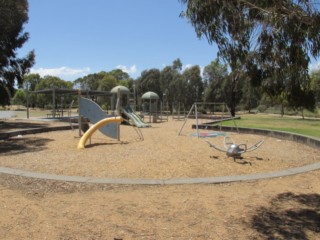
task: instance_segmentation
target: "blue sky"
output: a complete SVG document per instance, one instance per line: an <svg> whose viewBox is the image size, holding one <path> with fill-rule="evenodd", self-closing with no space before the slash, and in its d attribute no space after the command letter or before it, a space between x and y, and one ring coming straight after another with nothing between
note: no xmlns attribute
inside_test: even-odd
<svg viewBox="0 0 320 240"><path fill-rule="evenodd" d="M19 52L22 56L34 48L36 55L36 63L30 71L34 73L38 73L42 76L49 75L57 76L65 80L73 80L86 75L102 71L109 71L119 68L127 72L134 79L140 76L141 71L152 68L163 69L164 66L172 64L173 60L180 58L185 69L191 65L199 65L202 69L217 57L217 47L208 43L206 39L198 39L192 26L185 19L178 17L185 7L177 0L45 0L29 0L29 21L25 26L25 31L29 32L30 39ZM320 67L316 60L312 59L312 69Z"/></svg>
<svg viewBox="0 0 320 240"><path fill-rule="evenodd" d="M29 0L29 21L25 26L25 31L29 32L30 38L20 51L19 55L24 55L34 48L36 55L36 63L30 71L44 76L49 75L58 76L65 80L72 80L85 75L101 71L109 71L119 68L129 73L131 77L136 78L140 76L141 71L153 68L162 69L166 65L172 64L173 60L180 58L185 68L191 65L198 65L203 68L217 57L217 47L208 43L206 39L198 39L192 26L185 19L178 17L185 7L177 0L96 0L92 1L86 0Z"/></svg>

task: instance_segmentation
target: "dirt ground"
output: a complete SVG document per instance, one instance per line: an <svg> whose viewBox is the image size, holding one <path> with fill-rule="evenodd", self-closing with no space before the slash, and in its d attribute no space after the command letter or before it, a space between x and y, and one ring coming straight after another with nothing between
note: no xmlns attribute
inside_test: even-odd
<svg viewBox="0 0 320 240"><path fill-rule="evenodd" d="M0 239L320 239L320 170L288 177L263 180L223 184L203 184L166 186L160 185L150 186L93 184L73 183L34 179L0 174ZM223 149L223 136L203 139L189 136L196 131L191 129L191 119L182 130L182 136L177 136L183 122L169 120L169 122L154 124L150 129L140 129L144 137L143 142L132 127L121 125L121 142L114 141L98 133L94 134L84 150L77 150L78 139L78 130L61 131L23 136L0 142L0 166L4 166L32 171L65 175L116 178L140 178L163 179L188 178L224 176L268 172L296 167L320 161L319 150L289 141L254 135L228 133L237 144L243 143L250 146L262 139L266 142L257 150L243 155L244 159L235 162L223 153L209 147L205 139Z"/></svg>

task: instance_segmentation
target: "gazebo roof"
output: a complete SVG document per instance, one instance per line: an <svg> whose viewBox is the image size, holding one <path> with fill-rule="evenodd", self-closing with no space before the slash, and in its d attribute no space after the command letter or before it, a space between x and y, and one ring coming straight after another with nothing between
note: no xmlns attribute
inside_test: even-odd
<svg viewBox="0 0 320 240"><path fill-rule="evenodd" d="M141 98L144 100L148 100L153 99L158 100L159 98L158 94L155 93L151 91L144 93Z"/></svg>
<svg viewBox="0 0 320 240"><path fill-rule="evenodd" d="M119 86L121 85L117 86L111 89L113 90L109 91L112 93L110 94L117 94L119 87L120 89L120 94L130 94L130 91L127 87L123 86Z"/></svg>

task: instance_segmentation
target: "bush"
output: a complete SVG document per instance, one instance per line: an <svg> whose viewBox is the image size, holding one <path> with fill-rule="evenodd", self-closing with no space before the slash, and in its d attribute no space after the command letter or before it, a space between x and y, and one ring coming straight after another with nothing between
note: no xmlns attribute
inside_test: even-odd
<svg viewBox="0 0 320 240"><path fill-rule="evenodd" d="M264 112L266 111L268 107L265 105L259 105L257 109L258 111L263 113Z"/></svg>
<svg viewBox="0 0 320 240"><path fill-rule="evenodd" d="M108 107L109 107L107 103L103 103L105 104L102 104L101 108L106 111L107 109L108 111Z"/></svg>

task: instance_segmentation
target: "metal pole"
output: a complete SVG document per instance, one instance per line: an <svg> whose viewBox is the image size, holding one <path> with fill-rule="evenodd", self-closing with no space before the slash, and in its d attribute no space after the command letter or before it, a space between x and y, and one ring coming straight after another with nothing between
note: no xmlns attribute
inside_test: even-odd
<svg viewBox="0 0 320 240"><path fill-rule="evenodd" d="M83 136L82 135L81 131L82 127L82 122L80 110L81 109L80 102L81 95L81 91L79 88L78 93L78 107L79 105L78 112L78 127L79 137Z"/></svg>
<svg viewBox="0 0 320 240"><path fill-rule="evenodd" d="M26 93L26 97L27 111L27 119L29 119L29 88L28 90L29 87L27 83L27 85L26 88L27 86Z"/></svg>
<svg viewBox="0 0 320 240"><path fill-rule="evenodd" d="M119 86L117 93L117 115L120 116L121 116L121 95L120 88ZM120 123L117 123L117 140L120 141Z"/></svg>
<svg viewBox="0 0 320 240"><path fill-rule="evenodd" d="M199 135L198 122L198 114L197 107L197 103L195 103L195 110L196 124L196 128L197 136L199 139Z"/></svg>
<svg viewBox="0 0 320 240"><path fill-rule="evenodd" d="M53 113L53 118L55 118L56 113L55 115L56 112L55 107L56 109L55 102L55 88L52 89L53 93L52 96L54 97L52 98L53 102L52 106L53 110L52 115Z"/></svg>
<svg viewBox="0 0 320 240"><path fill-rule="evenodd" d="M189 116L191 113L193 109L195 104L193 104L190 110L189 111L189 112L186 118L185 119L183 124L178 134L180 137L183 128L184 128L185 125L189 117Z"/></svg>

